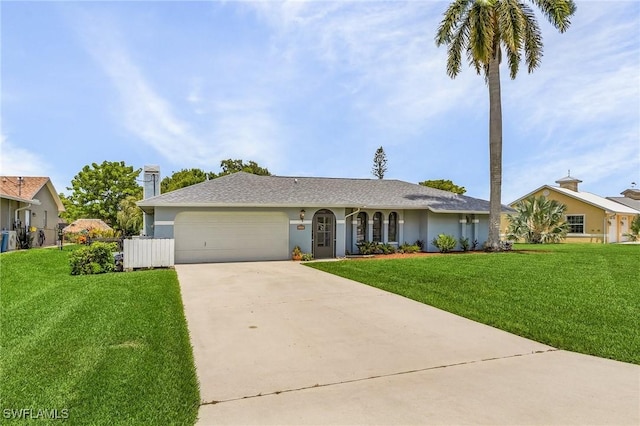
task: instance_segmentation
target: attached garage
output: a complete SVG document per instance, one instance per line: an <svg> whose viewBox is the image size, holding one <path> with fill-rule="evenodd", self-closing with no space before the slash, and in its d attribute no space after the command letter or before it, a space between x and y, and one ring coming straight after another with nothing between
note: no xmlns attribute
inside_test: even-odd
<svg viewBox="0 0 640 426"><path fill-rule="evenodd" d="M174 222L175 258L175 263L195 263L218 262L283 260L290 259L289 250L289 220L286 214L281 212L258 212L218 211L216 212L182 212L177 215Z"/></svg>

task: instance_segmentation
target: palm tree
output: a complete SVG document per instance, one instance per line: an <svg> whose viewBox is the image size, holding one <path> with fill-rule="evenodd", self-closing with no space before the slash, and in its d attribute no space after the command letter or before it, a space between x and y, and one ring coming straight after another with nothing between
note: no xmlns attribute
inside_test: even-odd
<svg viewBox="0 0 640 426"><path fill-rule="evenodd" d="M119 209L117 213L117 227L119 231L121 231L124 236L129 236L138 234L142 228L143 224L143 217L142 210L137 206L136 202L140 199L134 196L128 196L119 202Z"/></svg>
<svg viewBox="0 0 640 426"><path fill-rule="evenodd" d="M540 64L543 46L541 33L533 9L522 0L455 0L448 8L438 29L435 43L439 46L446 44L448 48L447 74L453 79L460 73L463 49L465 50L469 61L479 75L483 73L489 88L490 113L489 122L490 178L490 201L489 232L487 247L491 250L500 250L499 226L501 210L502 156L502 114L501 109L500 66L504 49L512 80L516 77L523 53L530 73ZM573 0L529 0L529 2L538 7L553 26L563 33L570 26L570 17L574 14L576 7Z"/></svg>
<svg viewBox="0 0 640 426"><path fill-rule="evenodd" d="M547 199L543 196L537 197L533 196L519 202L514 208L518 214L513 215L508 215L509 225L507 232L507 238L511 240L516 240L524 238L526 242L536 244L553 243L557 243L564 239L570 228L564 217L566 206L555 200L551 200Z"/></svg>

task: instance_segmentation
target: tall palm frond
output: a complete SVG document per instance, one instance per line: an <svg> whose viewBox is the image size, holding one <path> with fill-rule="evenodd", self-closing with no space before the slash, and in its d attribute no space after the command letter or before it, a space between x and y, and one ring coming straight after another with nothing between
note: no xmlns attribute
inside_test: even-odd
<svg viewBox="0 0 640 426"><path fill-rule="evenodd" d="M436 46L447 45L447 74L454 79L461 71L463 51L466 55L469 65L475 69L478 74L483 74L490 92L490 134L489 138L490 154L490 203L488 248L495 250L500 250L499 229L501 209L502 161L502 121L500 75L499 67L502 61L503 50L509 68L510 78L515 79L523 58L529 73L539 66L543 51L542 35L533 9L523 0L454 0L447 9L439 26L435 39ZM550 23L561 32L565 32L571 23L570 18L575 13L576 7L573 0L529 0L530 3L538 7Z"/></svg>

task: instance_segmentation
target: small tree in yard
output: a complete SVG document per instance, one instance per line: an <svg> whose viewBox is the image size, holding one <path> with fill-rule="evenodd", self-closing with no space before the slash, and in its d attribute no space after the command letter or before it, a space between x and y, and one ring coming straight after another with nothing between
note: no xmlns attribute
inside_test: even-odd
<svg viewBox="0 0 640 426"><path fill-rule="evenodd" d="M564 239L569 230L569 225L564 219L564 214L566 206L554 200L547 199L543 196L537 197L533 196L519 202L514 207L517 213L514 215L508 215L509 226L507 232L507 238L510 240L517 240L523 238L526 242L535 244L552 243L558 243Z"/></svg>

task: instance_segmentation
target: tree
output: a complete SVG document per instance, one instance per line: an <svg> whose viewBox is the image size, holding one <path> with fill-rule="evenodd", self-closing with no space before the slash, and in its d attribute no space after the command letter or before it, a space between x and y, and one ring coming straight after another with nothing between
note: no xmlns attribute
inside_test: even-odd
<svg viewBox="0 0 640 426"><path fill-rule="evenodd" d="M138 235L142 229L143 223L143 215L142 210L138 207L136 203L139 199L134 196L128 196L119 202L119 206L118 204L119 209L116 216L117 218L117 228L122 232L124 236Z"/></svg>
<svg viewBox="0 0 640 426"><path fill-rule="evenodd" d="M505 0L455 0L448 8L440 25L435 39L437 46L447 45L448 49L447 73L453 79L460 73L463 50L478 74L483 74L489 89L490 206L488 248L496 251L500 249L499 232L501 207L502 159L502 123L500 73L500 65L504 48L512 80L516 77L523 53L530 74L540 64L543 46L541 33L533 9L523 1ZM528 0L539 8L551 24L562 33L566 31L570 24L570 17L574 14L576 7L573 0Z"/></svg>
<svg viewBox="0 0 640 426"><path fill-rule="evenodd" d="M217 175L212 172L204 172L203 170L196 168L190 169L183 169L177 172L173 172L173 174L162 179L161 184L161 193L166 193L195 184L203 182L209 179L214 179Z"/></svg>
<svg viewBox="0 0 640 426"><path fill-rule="evenodd" d="M462 195L462 194L466 193L466 188L455 184L450 180L446 180L440 179L438 180L427 180L419 183L419 185L430 187L447 191Z"/></svg>
<svg viewBox="0 0 640 426"><path fill-rule="evenodd" d="M79 218L81 218L82 214L80 210L63 192L59 193L59 197L66 211L60 213L60 217L64 220L69 223Z"/></svg>
<svg viewBox="0 0 640 426"><path fill-rule="evenodd" d="M526 242L536 244L553 243L557 243L564 239L570 228L569 224L565 221L564 216L566 205L562 204L555 200L548 199L543 196L538 197L532 196L515 204L516 215L507 215L509 223L507 234L508 240L516 240L524 238Z"/></svg>
<svg viewBox="0 0 640 426"><path fill-rule="evenodd" d="M73 192L66 198L66 202L73 205L72 212L74 217L69 217L68 221L82 217L101 219L111 226L117 226L117 214L120 202L127 197L131 196L138 200L142 197L142 188L136 181L142 169L135 170L130 166L126 166L124 162L111 162L105 161L101 164L86 165L71 181L71 186L66 189Z"/></svg>
<svg viewBox="0 0 640 426"><path fill-rule="evenodd" d="M376 150L373 161L372 174L379 179L383 179L384 175L387 170L387 162L386 155L384 151L382 145Z"/></svg>
<svg viewBox="0 0 640 426"><path fill-rule="evenodd" d="M241 160L236 160L229 159L221 161L220 166L222 168L222 172L218 176L222 176L242 171L248 173L265 176L271 176L271 173L265 168L260 167L256 162L250 161L246 164Z"/></svg>

